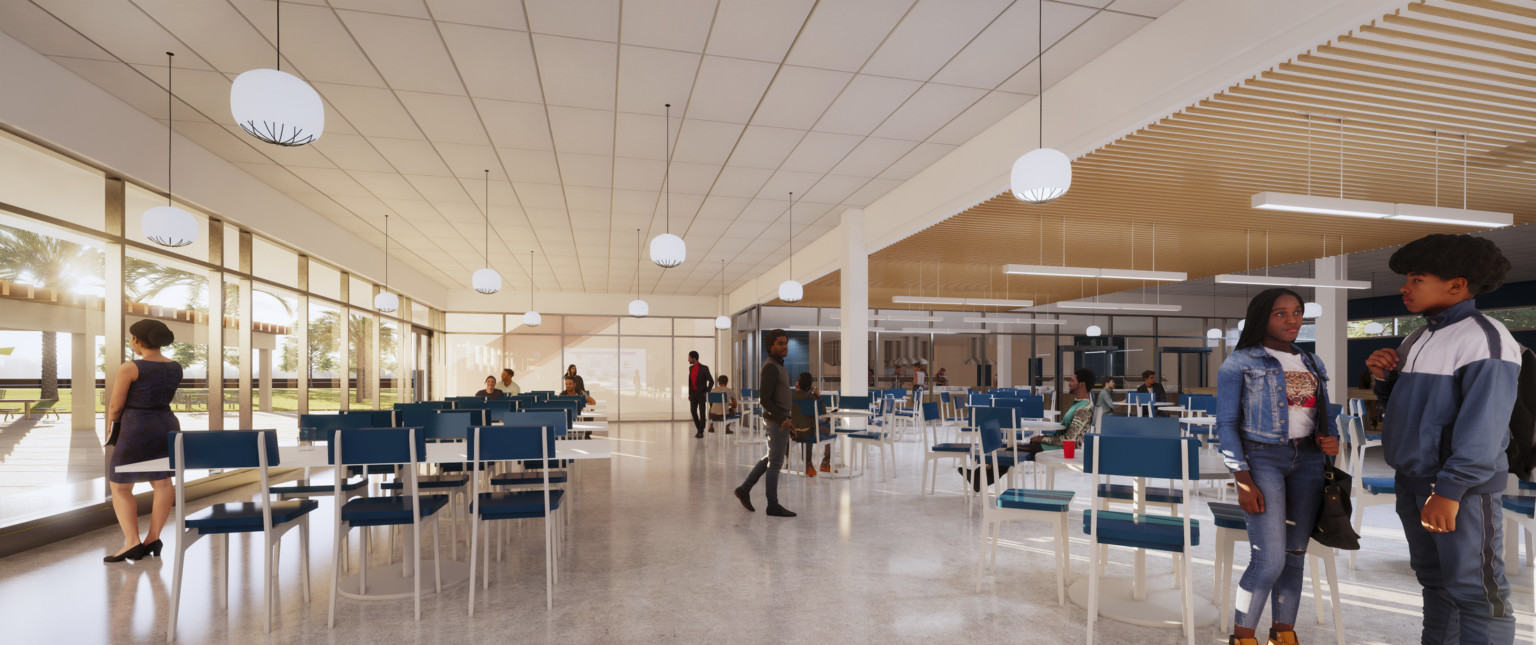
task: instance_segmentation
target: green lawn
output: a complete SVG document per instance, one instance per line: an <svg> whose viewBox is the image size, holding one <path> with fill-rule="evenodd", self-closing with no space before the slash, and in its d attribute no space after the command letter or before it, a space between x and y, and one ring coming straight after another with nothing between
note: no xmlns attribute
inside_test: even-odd
<svg viewBox="0 0 1536 645"><path fill-rule="evenodd" d="M340 389L316 389L309 391L310 411L340 410ZM294 388L272 390L272 411L298 411L298 390ZM206 412L206 389L182 389L185 399L194 403L187 405L178 402L171 405L174 411ZM0 401L0 408L20 407L18 404L5 404L3 399L40 399L40 389L7 389ZM59 402L54 407L62 413L69 413L72 409L72 390L63 387L59 392ZM398 398L398 390L384 390L380 396L381 408L390 409ZM238 404L233 401L234 391L226 389L225 411L238 411ZM361 409L371 408L371 400L360 403L354 401L350 407ZM99 401L96 407L96 413L105 413L105 405ZM349 391L355 396L356 389Z"/></svg>

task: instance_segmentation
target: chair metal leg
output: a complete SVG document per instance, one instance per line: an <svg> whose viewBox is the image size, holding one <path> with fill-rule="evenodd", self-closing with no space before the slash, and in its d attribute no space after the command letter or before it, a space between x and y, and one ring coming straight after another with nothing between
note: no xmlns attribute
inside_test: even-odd
<svg viewBox="0 0 1536 645"><path fill-rule="evenodd" d="M343 535L343 527L339 519L340 512L338 509L333 536L333 547L332 570L330 578L330 604L328 620L328 628L334 628L336 603L338 594L339 582L339 564L342 559L341 539Z"/></svg>
<svg viewBox="0 0 1536 645"><path fill-rule="evenodd" d="M273 542L271 536L263 532L263 539L265 543L263 593L264 633L270 633L271 629L273 582L275 567L275 561L277 557L278 545Z"/></svg>
<svg viewBox="0 0 1536 645"><path fill-rule="evenodd" d="M978 593L981 591L982 579L984 572L984 565L990 545L990 529L991 523L984 518L982 526L980 550L978 551L978 555L976 573L976 589Z"/></svg>
<svg viewBox="0 0 1536 645"><path fill-rule="evenodd" d="M1058 567L1058 602L1060 606L1066 607L1065 580L1070 576L1071 558L1070 554L1071 550L1068 526L1070 521L1067 512L1063 511L1057 521L1058 536L1058 549L1060 553Z"/></svg>
<svg viewBox="0 0 1536 645"><path fill-rule="evenodd" d="M220 593L219 600L221 608L228 609L229 587L229 562L231 558L228 534L219 534L219 551L214 557L219 558L219 567L221 571L221 582L219 587Z"/></svg>
<svg viewBox="0 0 1536 645"><path fill-rule="evenodd" d="M442 590L441 569L440 529L438 520L434 517L433 524L434 567L435 587L435 591L440 594Z"/></svg>
<svg viewBox="0 0 1536 645"><path fill-rule="evenodd" d="M168 617L168 630L167 643L175 642L176 631L179 609L179 601L183 571L184 557L187 540L185 532L176 538L176 551L174 555L175 559L173 570L173 579L171 601Z"/></svg>
<svg viewBox="0 0 1536 645"><path fill-rule="evenodd" d="M306 514L300 521L299 529L300 534L301 580L302 598L307 606L311 599L310 561L309 552L309 518Z"/></svg>

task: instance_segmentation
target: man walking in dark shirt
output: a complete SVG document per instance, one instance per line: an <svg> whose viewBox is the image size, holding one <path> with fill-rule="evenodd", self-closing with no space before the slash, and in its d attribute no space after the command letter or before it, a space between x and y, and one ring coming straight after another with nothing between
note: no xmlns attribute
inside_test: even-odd
<svg viewBox="0 0 1536 645"><path fill-rule="evenodd" d="M768 433L768 452L754 467L745 480L733 493L747 510L754 511L750 498L751 490L766 471L767 476L766 493L768 505L766 512L770 516L793 517L797 515L779 505L777 494L778 477L787 453L791 429L791 403L790 380L783 362L788 350L786 331L777 328L766 333L768 358L763 365L760 377L760 398Z"/></svg>
<svg viewBox="0 0 1536 645"><path fill-rule="evenodd" d="M688 393L691 414L696 428L696 438L702 438L707 419L707 413L706 406L708 393L713 389L715 384L708 367L699 361L699 355L697 351L689 351L688 360L690 365L688 380Z"/></svg>

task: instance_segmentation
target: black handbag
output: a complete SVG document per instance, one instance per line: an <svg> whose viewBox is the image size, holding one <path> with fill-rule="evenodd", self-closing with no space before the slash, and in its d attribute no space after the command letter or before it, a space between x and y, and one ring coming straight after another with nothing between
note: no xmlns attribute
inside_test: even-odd
<svg viewBox="0 0 1536 645"><path fill-rule="evenodd" d="M1314 529L1311 538L1324 546L1346 550L1358 550L1360 537L1353 528L1351 520L1352 507L1349 495L1351 489L1352 479L1351 475L1335 467L1330 458L1324 468L1324 484L1321 491L1322 499Z"/></svg>
<svg viewBox="0 0 1536 645"><path fill-rule="evenodd" d="M121 421L115 421L110 423L110 427L109 436L104 446L115 446L119 437L121 426Z"/></svg>

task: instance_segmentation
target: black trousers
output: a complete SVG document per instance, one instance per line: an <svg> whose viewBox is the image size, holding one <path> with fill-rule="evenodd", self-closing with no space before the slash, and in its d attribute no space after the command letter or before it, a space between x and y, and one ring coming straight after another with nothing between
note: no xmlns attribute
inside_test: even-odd
<svg viewBox="0 0 1536 645"><path fill-rule="evenodd" d="M689 395L690 410L697 432L702 433L704 429L707 419L707 396L702 393Z"/></svg>

